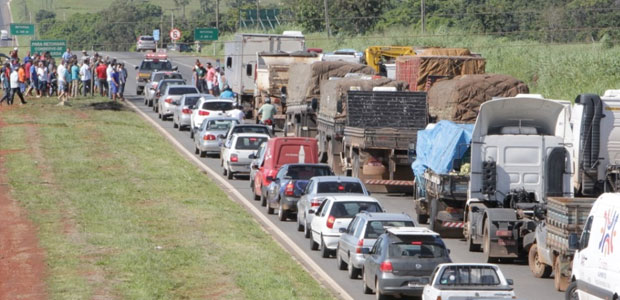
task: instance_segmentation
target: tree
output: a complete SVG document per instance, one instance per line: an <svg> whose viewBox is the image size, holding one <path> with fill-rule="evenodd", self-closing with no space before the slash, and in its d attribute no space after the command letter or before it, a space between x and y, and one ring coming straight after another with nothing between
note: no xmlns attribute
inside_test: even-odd
<svg viewBox="0 0 620 300"><path fill-rule="evenodd" d="M174 0L175 4L177 7L178 9L179 5L182 9L183 15L184 20L186 17L185 9L188 4L189 4L190 0Z"/></svg>
<svg viewBox="0 0 620 300"><path fill-rule="evenodd" d="M36 23L39 23L44 20L49 19L55 19L56 15L54 12L46 10L40 10L36 13L35 18Z"/></svg>

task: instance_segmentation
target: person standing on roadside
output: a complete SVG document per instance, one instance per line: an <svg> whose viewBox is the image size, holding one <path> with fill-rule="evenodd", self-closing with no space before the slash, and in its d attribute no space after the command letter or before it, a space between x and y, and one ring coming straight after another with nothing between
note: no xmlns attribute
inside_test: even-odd
<svg viewBox="0 0 620 300"><path fill-rule="evenodd" d="M10 95L11 91L10 84L10 73L7 77L7 72L11 72L10 71L10 66L7 62L0 70L0 83L2 84L2 88L4 92L4 94L2 98L0 98L0 106L2 102L6 100L8 105L10 99Z"/></svg>
<svg viewBox="0 0 620 300"><path fill-rule="evenodd" d="M39 97L43 97L45 93L49 98L49 94L47 94L48 89L47 86L48 74L48 70L43 61L39 61L39 65L37 68L37 73L39 84Z"/></svg>
<svg viewBox="0 0 620 300"><path fill-rule="evenodd" d="M208 62L207 65L207 71L206 80L208 92L209 94L214 95L214 90L215 74L215 70L212 66L210 62Z"/></svg>
<svg viewBox="0 0 620 300"><path fill-rule="evenodd" d="M96 66L97 85L99 88L99 93L101 97L104 97L104 95L107 95L108 86L107 81L107 75L106 70L107 68L105 64L101 62L100 61L97 67Z"/></svg>
<svg viewBox="0 0 620 300"><path fill-rule="evenodd" d="M74 55L74 58L71 59L71 70L70 68L71 76L71 97L75 98L78 94L79 90L79 78L80 80L79 73L79 67L77 66L77 62Z"/></svg>
<svg viewBox="0 0 620 300"><path fill-rule="evenodd" d="M9 99L9 104L12 105L16 94L20 97L21 103L21 104L25 104L27 103L24 99L23 95L20 90L19 81L19 76L18 71L14 69L11 73L10 77L11 95Z"/></svg>
<svg viewBox="0 0 620 300"><path fill-rule="evenodd" d="M21 92L23 96L24 91L25 93L26 85L25 87L26 79L26 74L25 67L23 64L19 66L18 71L19 84L20 88L20 92Z"/></svg>
<svg viewBox="0 0 620 300"><path fill-rule="evenodd" d="M80 69L80 80L82 81L83 87L83 94L85 98L88 94L90 86L90 82L92 78L92 76L88 62L88 59L86 59Z"/></svg>
<svg viewBox="0 0 620 300"><path fill-rule="evenodd" d="M38 77L36 69L37 69L38 61L36 58L27 70L30 75L30 85L26 91L26 95L30 95L31 97L31 92L34 91L36 96L39 97L38 94Z"/></svg>
<svg viewBox="0 0 620 300"><path fill-rule="evenodd" d="M63 59L57 69L58 91L58 100L60 100L63 104L66 100L66 76L67 70L66 65L66 61Z"/></svg>
<svg viewBox="0 0 620 300"><path fill-rule="evenodd" d="M113 99L113 96L111 84L113 80L112 75L113 77L114 70L114 66L113 62L107 64L106 73L107 84L109 88L108 89L108 98Z"/></svg>
<svg viewBox="0 0 620 300"><path fill-rule="evenodd" d="M120 80L119 78L119 74L118 70L114 64L112 67L111 79L112 79L110 83L111 84L110 89L112 97L112 100L116 102L119 97L118 98Z"/></svg>
<svg viewBox="0 0 620 300"><path fill-rule="evenodd" d="M69 47L68 46L66 50L62 55L62 61L63 59L66 63L67 62L71 59L72 55L71 51Z"/></svg>
<svg viewBox="0 0 620 300"><path fill-rule="evenodd" d="M123 63L122 62L119 66L118 70L119 72L119 85L120 83L119 90L119 95L120 99L124 101L125 100L124 95L125 85L127 80L128 74Z"/></svg>

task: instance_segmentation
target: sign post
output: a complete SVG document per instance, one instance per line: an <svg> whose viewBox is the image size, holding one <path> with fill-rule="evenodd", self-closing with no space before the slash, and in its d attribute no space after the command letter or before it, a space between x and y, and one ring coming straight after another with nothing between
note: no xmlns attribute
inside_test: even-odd
<svg viewBox="0 0 620 300"><path fill-rule="evenodd" d="M31 54L38 53L44 53L49 51L52 57L61 57L66 50L67 46L66 45L66 40L31 40Z"/></svg>
<svg viewBox="0 0 620 300"><path fill-rule="evenodd" d="M10 26L10 34L13 35L34 35L34 24L18 23L11 23Z"/></svg>
<svg viewBox="0 0 620 300"><path fill-rule="evenodd" d="M196 28L194 31L194 40L201 41L213 41L218 40L219 32L220 31L216 28Z"/></svg>

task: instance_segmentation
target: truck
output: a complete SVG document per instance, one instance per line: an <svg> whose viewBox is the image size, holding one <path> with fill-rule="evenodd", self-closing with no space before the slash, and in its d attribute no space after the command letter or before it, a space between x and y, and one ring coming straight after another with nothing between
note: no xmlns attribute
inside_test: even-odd
<svg viewBox="0 0 620 300"><path fill-rule="evenodd" d="M567 144L572 146L572 158L574 173L572 180L575 191L576 198L548 197L546 208L546 216L536 229L535 238L528 252L528 263L532 272L535 277L547 277L554 273L554 285L557 290L565 290L570 282L574 252L569 246L569 235L581 233L591 208L597 197L604 192L618 192L618 175L620 151L616 146L620 139L620 128L615 121L620 118L620 90L607 90L602 97L592 94L582 94L576 98L572 107L570 120L573 134Z"/></svg>
<svg viewBox="0 0 620 300"><path fill-rule="evenodd" d="M415 177L414 194L414 205L417 215L418 222L422 224L428 223L430 218L429 228L445 237L451 236L458 237L462 236L463 220L463 210L467 201L467 195L469 180L469 174L467 170L469 163L471 135L473 128L473 124L457 124L453 122L444 120L427 129L418 132L415 148L416 157L411 166Z"/></svg>
<svg viewBox="0 0 620 300"><path fill-rule="evenodd" d="M545 99L539 96L526 94L514 97L498 98L482 104L472 132L470 178L467 203L464 212L464 222L463 234L471 251L482 251L487 262L492 262L501 259L510 260L523 257L535 240L536 227L545 220L545 208L548 197L574 198L572 179L573 160L569 141L572 137L570 122L570 103Z"/></svg>
<svg viewBox="0 0 620 300"><path fill-rule="evenodd" d="M357 177L364 181L370 191L377 192L410 192L413 184L413 176L409 170L408 145L416 140L417 131L426 127L428 120L428 111L425 92L407 92L405 83L383 77L377 78L362 76L331 80L321 84L321 94L317 119L320 160L329 164L336 174Z"/></svg>
<svg viewBox="0 0 620 300"><path fill-rule="evenodd" d="M287 86L289 79L289 68L294 63L310 64L321 60L321 56L312 52L299 51L290 53L280 53L260 52L256 54L257 58L256 74L253 107L253 114L259 121L258 111L266 97L270 97L278 112L274 117L276 127L283 128L285 118L285 114L287 91Z"/></svg>
<svg viewBox="0 0 620 300"><path fill-rule="evenodd" d="M255 80L257 65L257 53L262 52L276 53L277 52L284 52L288 53L306 50L305 38L301 32L297 31L284 32L282 35L269 34L241 33L236 34L232 40L225 43L225 64L224 69L231 89L237 96L238 103L242 105L246 114L246 118L252 118L254 106Z"/></svg>

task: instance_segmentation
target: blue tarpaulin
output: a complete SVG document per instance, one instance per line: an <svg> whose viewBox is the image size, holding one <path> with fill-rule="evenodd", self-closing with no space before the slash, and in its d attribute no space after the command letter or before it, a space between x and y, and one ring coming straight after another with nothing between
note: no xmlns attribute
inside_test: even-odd
<svg viewBox="0 0 620 300"><path fill-rule="evenodd" d="M417 181L422 182L422 177L425 171L429 168L438 174L447 174L452 170L454 159L461 159L468 149L470 144L473 130L473 124L459 124L449 121L440 121L431 129L419 131L417 135L416 152L417 157L411 166Z"/></svg>

